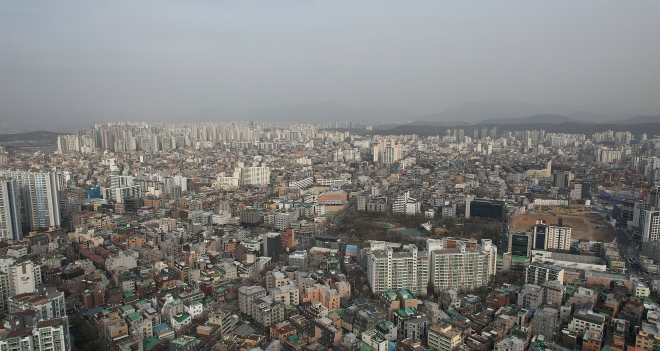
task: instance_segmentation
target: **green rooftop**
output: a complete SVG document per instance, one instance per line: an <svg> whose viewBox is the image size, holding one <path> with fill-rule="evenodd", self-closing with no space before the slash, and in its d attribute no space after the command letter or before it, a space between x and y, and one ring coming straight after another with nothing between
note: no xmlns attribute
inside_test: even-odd
<svg viewBox="0 0 660 351"><path fill-rule="evenodd" d="M387 297L387 298L391 300L395 300L396 298L396 293L395 293L392 291L387 291L389 292L384 292L383 295Z"/></svg>
<svg viewBox="0 0 660 351"><path fill-rule="evenodd" d="M190 340L187 338L179 338L171 341L171 343L173 343L177 345L181 345L182 346L187 344Z"/></svg>
<svg viewBox="0 0 660 351"><path fill-rule="evenodd" d="M135 310L133 306L127 305L125 306L121 306L122 311L124 312L133 311Z"/></svg>
<svg viewBox="0 0 660 351"><path fill-rule="evenodd" d="M375 349L364 342L360 341L360 344L359 351L370 351Z"/></svg>
<svg viewBox="0 0 660 351"><path fill-rule="evenodd" d="M143 340L143 346L144 350L148 350L152 348L157 344L161 342L161 340L157 337L150 337Z"/></svg>
<svg viewBox="0 0 660 351"><path fill-rule="evenodd" d="M415 295L409 290L407 289L402 289L404 290L399 290L398 292L405 300L416 299Z"/></svg>
<svg viewBox="0 0 660 351"><path fill-rule="evenodd" d="M128 317L133 322L137 320L141 317L141 314L139 312L136 312L129 314Z"/></svg>
<svg viewBox="0 0 660 351"><path fill-rule="evenodd" d="M301 346L302 342L297 334L294 334L289 336L288 335L287 340L295 347Z"/></svg>
<svg viewBox="0 0 660 351"><path fill-rule="evenodd" d="M403 317L407 317L407 316L416 314L417 313L416 309L412 308L406 308L404 309L400 309L396 310L396 313Z"/></svg>
<svg viewBox="0 0 660 351"><path fill-rule="evenodd" d="M502 293L506 295L510 295L511 292L510 291L499 288L495 288L494 290Z"/></svg>
<svg viewBox="0 0 660 351"><path fill-rule="evenodd" d="M173 318L177 323L181 323L190 317L191 316L187 313L183 313L180 317L174 316Z"/></svg>

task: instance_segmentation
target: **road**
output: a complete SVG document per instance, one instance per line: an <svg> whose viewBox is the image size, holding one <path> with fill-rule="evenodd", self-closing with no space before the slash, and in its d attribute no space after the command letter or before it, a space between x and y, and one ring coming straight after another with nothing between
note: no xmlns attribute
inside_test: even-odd
<svg viewBox="0 0 660 351"><path fill-rule="evenodd" d="M644 282L650 289L652 280L657 278L657 275L653 274L644 273L639 265L634 266L627 260L630 258L637 260L639 259L639 253L634 249L640 244L634 240L630 240L627 234L624 230L617 228L617 235L616 233L619 254L621 258L625 263L627 272L631 275L631 278L638 278Z"/></svg>

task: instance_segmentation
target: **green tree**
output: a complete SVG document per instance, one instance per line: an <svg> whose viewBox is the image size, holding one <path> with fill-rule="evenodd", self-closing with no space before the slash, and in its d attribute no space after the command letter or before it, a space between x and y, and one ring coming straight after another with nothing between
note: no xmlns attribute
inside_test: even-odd
<svg viewBox="0 0 660 351"><path fill-rule="evenodd" d="M92 351L104 351L106 350L106 346L101 342L97 340L97 341L92 342L88 347L89 350Z"/></svg>
<svg viewBox="0 0 660 351"><path fill-rule="evenodd" d="M427 285L427 296L432 297L432 296L436 296L436 292L435 287L433 281L429 280L428 284Z"/></svg>

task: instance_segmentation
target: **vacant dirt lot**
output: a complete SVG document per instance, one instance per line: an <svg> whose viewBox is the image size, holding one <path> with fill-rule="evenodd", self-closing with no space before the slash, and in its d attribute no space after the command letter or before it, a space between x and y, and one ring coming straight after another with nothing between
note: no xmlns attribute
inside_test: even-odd
<svg viewBox="0 0 660 351"><path fill-rule="evenodd" d="M604 226L602 220L591 220L585 216L576 216L562 215L564 225L569 225L572 229L571 234L571 238L574 239L588 238L594 241L611 242L614 238L610 231ZM541 219L545 220L547 225L557 225L559 216L555 216L547 214L536 213L534 214L526 214L516 217L511 226L518 230L525 230L535 225L537 219ZM596 228L596 226L602 226L602 228Z"/></svg>

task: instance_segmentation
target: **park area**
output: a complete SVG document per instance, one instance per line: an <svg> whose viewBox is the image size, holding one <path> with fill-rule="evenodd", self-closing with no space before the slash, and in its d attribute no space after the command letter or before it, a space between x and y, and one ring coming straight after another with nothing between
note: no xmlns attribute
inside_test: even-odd
<svg viewBox="0 0 660 351"><path fill-rule="evenodd" d="M557 225L559 217L563 217L563 226L571 226L571 239L577 239L587 238L593 241L610 242L614 240L614 236L610 230L605 225L603 220L599 218L589 218L584 215L574 216L576 215L554 215L543 213L527 213L516 217L512 223L511 227L523 231L535 225L537 219L542 219L546 221L546 225Z"/></svg>

